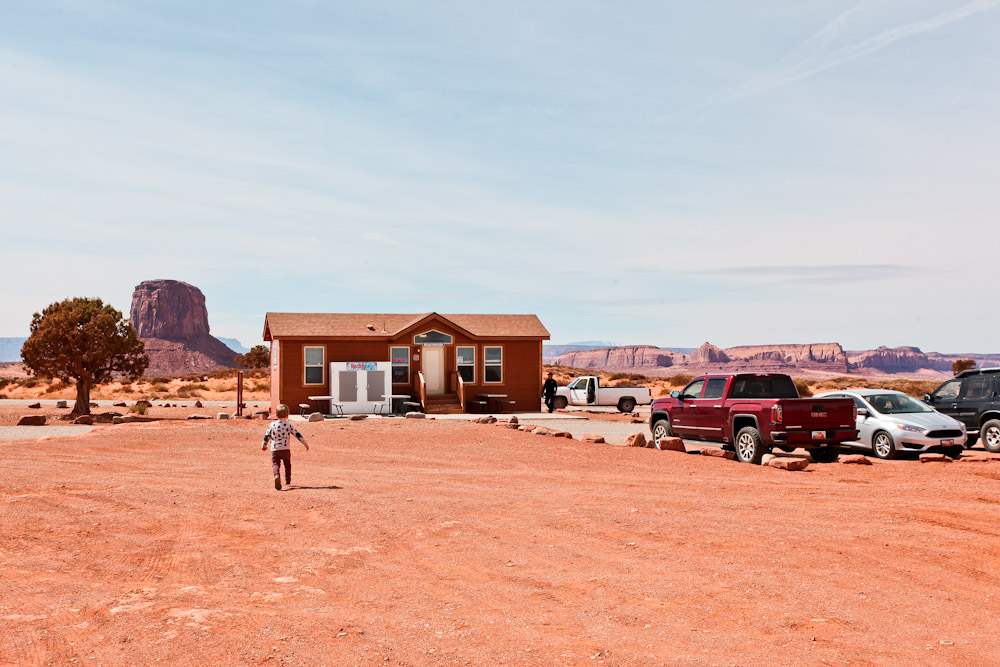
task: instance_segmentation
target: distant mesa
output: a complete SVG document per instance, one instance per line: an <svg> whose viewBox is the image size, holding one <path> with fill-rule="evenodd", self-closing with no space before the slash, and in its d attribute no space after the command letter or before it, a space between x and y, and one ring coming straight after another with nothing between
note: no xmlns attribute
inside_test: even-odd
<svg viewBox="0 0 1000 667"><path fill-rule="evenodd" d="M567 351L552 358L551 364L593 370L620 372L637 372L654 375L754 372L776 372L807 376L859 375L904 375L942 378L951 376L952 363L958 359L976 359L978 367L1000 366L1000 355L923 353L919 348L906 346L894 348L882 347L872 350L846 352L839 343L822 343L798 345L774 345L740 346L722 349L707 342L700 347L687 353L651 346L625 346Z"/></svg>
<svg viewBox="0 0 1000 667"><path fill-rule="evenodd" d="M235 352L224 343L210 334L205 297L199 288L181 281L160 279L145 281L136 286L131 303L130 318L144 344L151 361L146 376L170 376L205 372L235 367Z"/></svg>

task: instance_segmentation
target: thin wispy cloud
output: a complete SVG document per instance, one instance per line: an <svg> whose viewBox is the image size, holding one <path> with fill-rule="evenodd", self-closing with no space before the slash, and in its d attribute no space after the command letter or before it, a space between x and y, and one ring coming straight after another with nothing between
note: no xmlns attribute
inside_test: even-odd
<svg viewBox="0 0 1000 667"><path fill-rule="evenodd" d="M721 104L729 103L783 87L853 60L867 56L902 40L938 29L950 24L999 7L1000 0L975 0L952 10L928 18L899 25L882 31L872 36L838 48L831 48L849 28L863 20L865 13L882 3L866 0L839 15L799 45L774 66L748 81L733 88L711 96L694 109L699 110Z"/></svg>
<svg viewBox="0 0 1000 667"><path fill-rule="evenodd" d="M774 283L827 283L836 284L880 281L894 279L905 279L920 276L922 269L900 265L888 264L868 264L862 265L790 266L753 266L731 267L691 272L688 275L712 276L728 278L738 278L751 281Z"/></svg>

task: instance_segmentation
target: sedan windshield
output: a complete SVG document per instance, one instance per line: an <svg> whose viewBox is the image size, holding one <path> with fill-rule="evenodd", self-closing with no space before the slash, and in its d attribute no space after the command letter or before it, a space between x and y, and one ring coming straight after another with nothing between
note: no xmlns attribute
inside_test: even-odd
<svg viewBox="0 0 1000 667"><path fill-rule="evenodd" d="M932 408L908 396L900 394L877 394L864 397L867 402L878 412L882 414L892 414L915 413L931 412Z"/></svg>

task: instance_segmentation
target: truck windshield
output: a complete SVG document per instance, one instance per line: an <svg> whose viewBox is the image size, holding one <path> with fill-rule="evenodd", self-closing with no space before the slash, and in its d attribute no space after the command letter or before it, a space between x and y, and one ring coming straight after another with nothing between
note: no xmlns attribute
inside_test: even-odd
<svg viewBox="0 0 1000 667"><path fill-rule="evenodd" d="M787 376L753 376L751 377L738 377L734 380L730 398L799 398L793 380Z"/></svg>

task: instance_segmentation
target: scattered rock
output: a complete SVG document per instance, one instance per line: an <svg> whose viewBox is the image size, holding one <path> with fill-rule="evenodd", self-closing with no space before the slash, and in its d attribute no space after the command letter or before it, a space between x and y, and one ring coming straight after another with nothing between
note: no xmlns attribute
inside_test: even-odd
<svg viewBox="0 0 1000 667"><path fill-rule="evenodd" d="M872 463L866 456L859 454L849 454L839 456L839 462L842 464L849 464L872 465Z"/></svg>
<svg viewBox="0 0 1000 667"><path fill-rule="evenodd" d="M503 425L507 428L515 430L519 430L520 425L518 423L514 422L508 422Z"/></svg>
<svg viewBox="0 0 1000 667"><path fill-rule="evenodd" d="M307 422L322 422L325 418L323 414L319 412L312 412L308 417ZM268 413L264 413L265 415Z"/></svg>
<svg viewBox="0 0 1000 667"><path fill-rule="evenodd" d="M970 454L968 455L964 455L961 457L954 460L957 462L988 462L994 459L993 458L980 454Z"/></svg>
<svg viewBox="0 0 1000 667"><path fill-rule="evenodd" d="M134 417L130 415L120 415L113 417L112 424L121 424L130 423L134 421Z"/></svg>
<svg viewBox="0 0 1000 667"><path fill-rule="evenodd" d="M779 469L794 471L804 470L808 468L809 462L804 458L780 457L775 457L768 462L767 466Z"/></svg>
<svg viewBox="0 0 1000 667"><path fill-rule="evenodd" d="M269 415L270 414L269 410L258 410L252 413L255 418L261 416L265 417Z"/></svg>
<svg viewBox="0 0 1000 667"><path fill-rule="evenodd" d="M148 409L153 407L151 401L145 399L141 399L136 401L134 405L138 407L143 406Z"/></svg>
<svg viewBox="0 0 1000 667"><path fill-rule="evenodd" d="M492 424L497 422L496 418L492 416L483 416L485 417L480 417L475 420L477 423L486 424Z"/></svg>
<svg viewBox="0 0 1000 667"><path fill-rule="evenodd" d="M646 438L644 434L640 432L634 433L628 436L626 440L626 446L631 447L644 448L648 446Z"/></svg>
<svg viewBox="0 0 1000 667"><path fill-rule="evenodd" d="M539 426L533 430L533 434L540 435L544 436L549 434L549 430L548 428Z"/></svg>
<svg viewBox="0 0 1000 667"><path fill-rule="evenodd" d="M98 407L98 403L96 402L90 402L89 407L94 408Z"/></svg>
<svg viewBox="0 0 1000 667"><path fill-rule="evenodd" d="M171 406L171 404L167 403L165 403L161 406L164 408L170 408Z"/></svg>
<svg viewBox="0 0 1000 667"><path fill-rule="evenodd" d="M39 409L41 408L41 404L37 402L29 405L26 407L33 409Z"/></svg>
<svg viewBox="0 0 1000 667"><path fill-rule="evenodd" d="M90 415L82 415L73 420L72 424L89 425L94 425L94 418Z"/></svg>
<svg viewBox="0 0 1000 667"><path fill-rule="evenodd" d="M203 405L201 401L199 400L195 402L193 407L198 408L203 408Z"/></svg>
<svg viewBox="0 0 1000 667"><path fill-rule="evenodd" d="M127 404L124 402L116 402L112 404L115 407L127 407Z"/></svg>
<svg viewBox="0 0 1000 667"><path fill-rule="evenodd" d="M515 416L511 416L509 423L516 424L518 423L518 418Z"/></svg>
<svg viewBox="0 0 1000 667"><path fill-rule="evenodd" d="M63 400L59 400L56 404L56 408L59 409L64 409L68 407L67 401Z"/></svg>
<svg viewBox="0 0 1000 667"><path fill-rule="evenodd" d="M228 413L224 412L221 412L217 413L216 418L220 420L227 420L231 417Z"/></svg>
<svg viewBox="0 0 1000 667"><path fill-rule="evenodd" d="M700 450L700 455L722 458L731 460L735 458L735 452L717 447L706 446Z"/></svg>
<svg viewBox="0 0 1000 667"><path fill-rule="evenodd" d="M683 453L687 451L682 439L678 437L665 437L660 439L660 449L667 451L675 451Z"/></svg>
<svg viewBox="0 0 1000 667"><path fill-rule="evenodd" d="M27 415L20 417L16 425L19 426L43 426L46 422L46 417L43 415Z"/></svg>
<svg viewBox="0 0 1000 667"><path fill-rule="evenodd" d="M636 417L635 417L631 419L631 423L634 424L642 424L646 422L646 420L642 418Z"/></svg>
<svg viewBox="0 0 1000 667"><path fill-rule="evenodd" d="M210 418L206 415L196 414L192 414L187 417L188 420L197 420L208 419Z"/></svg>
<svg viewBox="0 0 1000 667"><path fill-rule="evenodd" d="M761 463L762 466L767 466L771 460L772 460L778 457L772 453L767 453L762 456Z"/></svg>
<svg viewBox="0 0 1000 667"><path fill-rule="evenodd" d="M564 438L572 439L572 435L568 432L563 431L559 430L549 430L548 435L549 437Z"/></svg>
<svg viewBox="0 0 1000 667"><path fill-rule="evenodd" d="M425 419L426 415L421 412L412 411L405 413L405 418L412 419Z"/></svg>
<svg viewBox="0 0 1000 667"><path fill-rule="evenodd" d="M923 453L918 456L921 463L936 462L949 463L953 460L944 454L938 453Z"/></svg>
<svg viewBox="0 0 1000 667"><path fill-rule="evenodd" d="M349 420L354 421L359 421L363 420L367 418L367 415L361 414L354 414L350 415ZM424 413L419 413L422 414Z"/></svg>
<svg viewBox="0 0 1000 667"><path fill-rule="evenodd" d="M585 433L580 436L580 440L583 442L600 443L604 443L605 441L604 437L596 434Z"/></svg>

